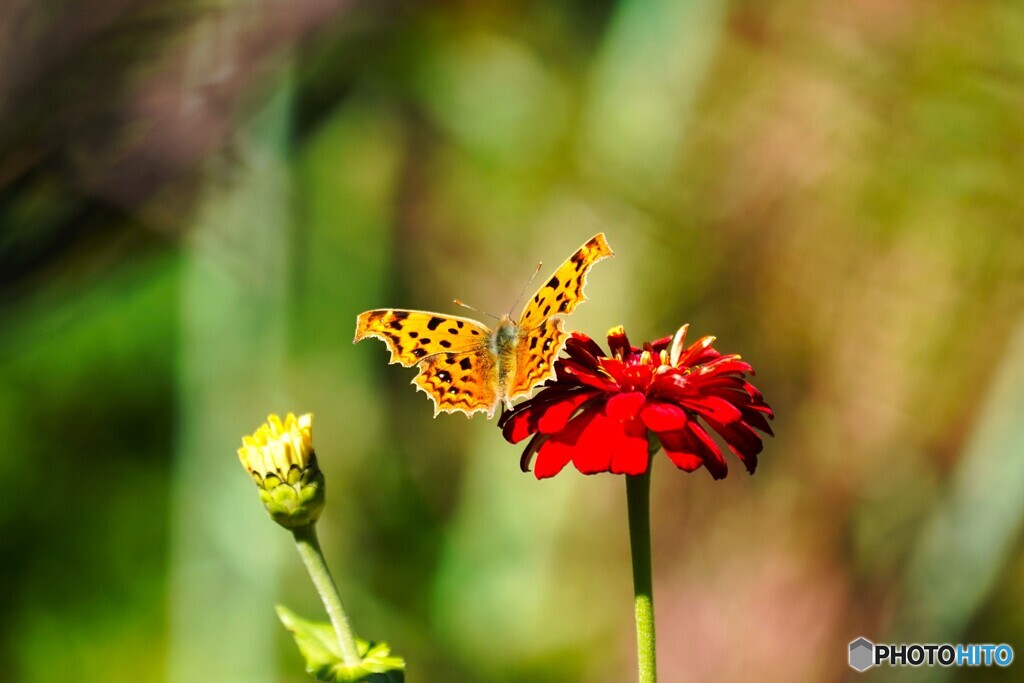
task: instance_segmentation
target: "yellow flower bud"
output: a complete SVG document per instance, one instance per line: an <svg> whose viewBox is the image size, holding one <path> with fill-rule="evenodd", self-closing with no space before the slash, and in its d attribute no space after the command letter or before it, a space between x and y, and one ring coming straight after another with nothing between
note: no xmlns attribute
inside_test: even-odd
<svg viewBox="0 0 1024 683"><path fill-rule="evenodd" d="M250 436L243 437L243 446L238 451L240 461L253 478L260 490L260 498L271 517L279 524L290 529L306 526L315 522L321 514L325 501L325 482L318 466L312 442L312 414L307 414L297 417L290 412L284 421L274 414Z"/></svg>

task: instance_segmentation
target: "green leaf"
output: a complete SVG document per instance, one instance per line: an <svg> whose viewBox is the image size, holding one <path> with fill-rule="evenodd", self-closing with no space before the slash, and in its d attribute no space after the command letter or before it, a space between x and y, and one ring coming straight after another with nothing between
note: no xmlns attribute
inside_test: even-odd
<svg viewBox="0 0 1024 683"><path fill-rule="evenodd" d="M276 611L284 626L291 632L306 663L306 670L315 676L317 680L339 683L404 683L404 659L391 655L390 647L385 643L375 643L355 638L361 661L358 666L348 668L343 661L337 637L332 626L326 622L314 622L303 619L284 606L278 605Z"/></svg>

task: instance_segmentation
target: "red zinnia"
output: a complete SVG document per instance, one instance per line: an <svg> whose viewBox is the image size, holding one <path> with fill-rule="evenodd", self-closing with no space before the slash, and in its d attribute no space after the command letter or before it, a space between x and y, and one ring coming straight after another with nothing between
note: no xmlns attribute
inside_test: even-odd
<svg viewBox="0 0 1024 683"><path fill-rule="evenodd" d="M533 434L521 460L525 472L534 453L538 454L534 472L538 479L557 475L570 460L582 474L605 472L634 475L645 473L649 463L649 437L652 433L678 468L691 472L704 465L716 480L728 474L724 455L706 428L716 431L752 474L763 444L755 429L772 436L767 419L774 415L758 390L745 379L745 373L754 374L752 367L737 355L722 355L713 348L714 337L707 336L684 348L687 326L683 326L676 335L645 344L643 350L631 346L622 327L612 328L607 337L612 356L606 356L598 344L583 334L573 333L565 348L568 357L555 361L556 376L535 396L502 415L499 424L507 441L517 443Z"/></svg>

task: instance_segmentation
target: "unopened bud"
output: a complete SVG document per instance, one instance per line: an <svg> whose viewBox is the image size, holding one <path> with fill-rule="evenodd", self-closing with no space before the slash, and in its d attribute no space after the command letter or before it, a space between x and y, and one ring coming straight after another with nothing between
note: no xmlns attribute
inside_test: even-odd
<svg viewBox="0 0 1024 683"><path fill-rule="evenodd" d="M297 418L290 412L283 422L277 415L273 415L250 436L243 437L243 447L238 450L240 461L256 482L261 500L271 517L284 528L294 529L312 524L319 518L325 503L325 481L319 469L312 443L312 414L305 414Z"/></svg>

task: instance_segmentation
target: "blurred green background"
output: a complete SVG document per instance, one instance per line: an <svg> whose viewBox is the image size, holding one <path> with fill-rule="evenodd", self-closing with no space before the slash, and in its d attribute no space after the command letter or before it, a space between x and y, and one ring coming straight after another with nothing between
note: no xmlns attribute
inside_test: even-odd
<svg viewBox="0 0 1024 683"><path fill-rule="evenodd" d="M330 497L321 537L359 634L388 641L407 660L411 682L620 682L636 676L624 486L620 477L564 474L541 483L518 471L518 454L483 417L431 416L431 406L376 340L351 346L357 312L390 306L457 312L452 297L500 314L510 306L539 259L552 268L602 229L617 256L596 266L571 327L597 337L621 322L636 342L669 334L684 322L750 361L778 419L754 478L733 461L728 480L683 474L659 457L653 477L654 564L661 675L665 682L853 680L846 644L861 634L877 642L1007 642L1024 654L1024 4L1005 1L670 0L523 2L7 0L0 11L0 655L0 681L276 682L308 680L271 607L280 601L313 618L323 613L286 534L269 522L233 451L269 412L310 411ZM1022 663L1007 670L874 670L875 680L1011 681Z"/></svg>

